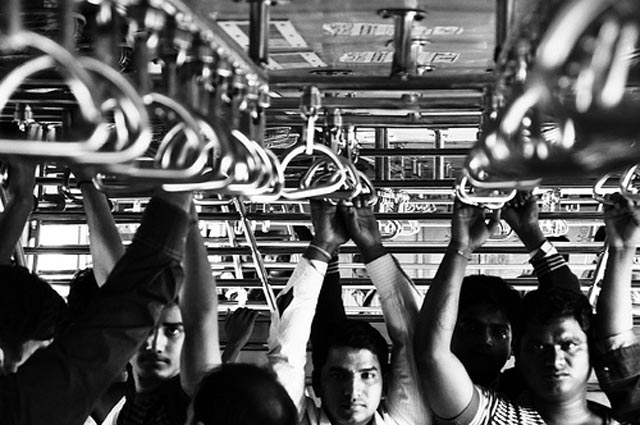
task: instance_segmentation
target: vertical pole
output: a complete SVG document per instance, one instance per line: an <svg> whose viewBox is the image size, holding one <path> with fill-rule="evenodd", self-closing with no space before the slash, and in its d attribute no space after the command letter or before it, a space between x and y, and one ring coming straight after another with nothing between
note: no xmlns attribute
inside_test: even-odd
<svg viewBox="0 0 640 425"><path fill-rule="evenodd" d="M272 312L276 310L275 296L269 282L268 275L262 255L260 254L256 239L254 235L248 218L247 217L244 203L236 197L234 200L234 204L241 218L246 239L250 246L254 263L258 277L262 285L268 307Z"/></svg>
<svg viewBox="0 0 640 425"><path fill-rule="evenodd" d="M249 56L259 66L268 64L268 47L269 33L270 11L271 0L252 0L250 3L250 15L249 38Z"/></svg>

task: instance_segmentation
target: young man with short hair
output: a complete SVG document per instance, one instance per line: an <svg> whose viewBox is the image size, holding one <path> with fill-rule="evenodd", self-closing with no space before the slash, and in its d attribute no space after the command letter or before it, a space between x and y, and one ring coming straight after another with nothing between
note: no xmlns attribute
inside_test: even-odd
<svg viewBox="0 0 640 425"><path fill-rule="evenodd" d="M0 341L0 348L7 359L14 363L12 350L21 349L21 360L12 366L9 362L5 370L10 373L0 377L0 422L4 425L24 424L63 425L82 424L91 411L95 402L124 367L157 320L164 305L174 299L177 294L181 277L180 263L186 234L190 199L189 195L173 195L160 193L150 201L133 241L83 315L54 338L51 343L43 344L35 351L31 345L25 348L31 334L22 334L14 341ZM15 309L1 309L0 323L16 323ZM13 299L14 303L23 302L26 311L38 311L34 298ZM2 279L1 284L7 287L21 284L20 279L13 281ZM41 323L52 323L50 314L44 314ZM45 337L47 342L52 335L48 332L37 338ZM54 309L46 311L55 315Z"/></svg>
<svg viewBox="0 0 640 425"><path fill-rule="evenodd" d="M311 212L315 230L315 236L285 288L277 297L277 311L273 313L269 339L269 360L280 381L287 390L297 408L299 424L365 425L370 424L429 424L431 418L421 400L412 351L413 331L417 313L418 294L412 283L382 246L377 223L371 209L357 205L353 207L333 206L316 201L311 201ZM313 385L322 403L319 408L305 394L305 377L306 349L320 291L328 263L337 247L352 238L363 255L371 278L379 293L386 325L393 345L390 364L386 352L386 341L369 324L357 321L344 321L328 336L320 354L314 349Z"/></svg>

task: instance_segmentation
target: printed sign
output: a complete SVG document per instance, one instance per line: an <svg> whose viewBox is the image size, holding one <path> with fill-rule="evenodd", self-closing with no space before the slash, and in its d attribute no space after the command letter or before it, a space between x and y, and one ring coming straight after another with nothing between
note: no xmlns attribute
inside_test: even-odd
<svg viewBox="0 0 640 425"><path fill-rule="evenodd" d="M327 23L322 25L325 33L335 37L341 36L354 37L393 37L394 33L394 26L391 24L365 23ZM443 26L429 27L416 25L412 32L412 36L420 38L431 36L435 37L444 36L453 36L462 34L464 30L462 27L454 26Z"/></svg>

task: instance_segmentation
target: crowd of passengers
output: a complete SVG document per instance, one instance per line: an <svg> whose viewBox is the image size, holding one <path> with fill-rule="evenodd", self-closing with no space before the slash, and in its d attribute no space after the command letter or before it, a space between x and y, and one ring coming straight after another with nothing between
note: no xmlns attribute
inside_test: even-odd
<svg viewBox="0 0 640 425"><path fill-rule="evenodd" d="M449 244L424 300L394 257L384 247L372 208L359 198L349 205L310 200L314 235L285 288L278 293L270 324L267 366L238 363L238 355L251 333L258 313L240 308L224 323L227 342L224 352L219 348L218 295L190 194L171 194L158 190L149 202L131 245L123 246L106 198L79 169L74 171L86 212L93 267L74 276L66 302L43 280L15 262L14 250L33 207L34 163L10 157L5 191L9 195L0 219L0 425L133 425L320 425L543 424L567 425L640 423L640 346L633 331L633 315L630 295L634 257L640 238L640 209L620 195L611 195L604 207L608 251L606 269L595 309L581 291L579 281L539 228L537 200L529 193L521 193L500 211L490 212L454 201ZM500 219L507 221L526 247L539 285L523 297L498 276L464 275L471 256L497 228ZM337 261L339 247L350 240L356 244L379 298L390 343L369 322L346 317ZM593 368L611 407L587 400L587 384ZM308 342L311 346L311 387L306 380ZM505 369L505 364L514 355L515 367Z"/></svg>

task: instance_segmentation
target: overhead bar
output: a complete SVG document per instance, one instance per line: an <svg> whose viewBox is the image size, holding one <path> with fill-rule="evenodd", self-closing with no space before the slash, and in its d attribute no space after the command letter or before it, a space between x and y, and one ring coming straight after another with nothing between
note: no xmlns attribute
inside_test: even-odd
<svg viewBox="0 0 640 425"><path fill-rule="evenodd" d="M331 90L354 91L377 90L426 90L469 89L482 90L484 86L493 82L495 78L492 73L433 73L421 76L413 76L405 80L379 76L321 76L309 74L302 74L299 70L296 74L274 73L270 75L269 84L272 89L284 88L293 89L299 89L306 85L314 85L322 91Z"/></svg>

